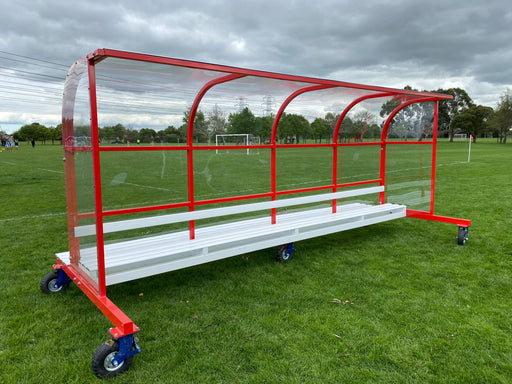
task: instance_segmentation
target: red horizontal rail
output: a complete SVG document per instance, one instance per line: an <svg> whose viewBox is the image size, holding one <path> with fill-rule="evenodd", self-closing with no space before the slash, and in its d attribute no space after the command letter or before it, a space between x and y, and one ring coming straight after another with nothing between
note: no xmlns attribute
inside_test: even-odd
<svg viewBox="0 0 512 384"><path fill-rule="evenodd" d="M374 142L350 143L337 143L315 144L275 144L274 146L271 144L245 145L220 145L216 146L210 145L192 145L193 150L210 150L233 149L271 149L272 147L279 148L331 148L335 146L341 147L346 146L357 146L382 145L382 141L376 141ZM130 151L150 151L173 150L180 150L185 151L190 148L185 144L178 146L171 146L167 145L161 146L113 146L100 146L99 149L101 152ZM432 144L432 142L385 142L389 144ZM74 147L74 151L85 151L80 147Z"/></svg>
<svg viewBox="0 0 512 384"><path fill-rule="evenodd" d="M77 214L77 219L88 219L96 217L94 212L89 212L87 213L81 213Z"/></svg>
<svg viewBox="0 0 512 384"><path fill-rule="evenodd" d="M433 145L433 141L386 141L386 144L389 145L397 144L402 145L412 144L417 145Z"/></svg>
<svg viewBox="0 0 512 384"><path fill-rule="evenodd" d="M186 150L188 149L185 145L181 146L142 146L136 145L138 146L119 146L115 147L111 146L100 146L99 148L100 152L121 151L150 151L173 150Z"/></svg>
<svg viewBox="0 0 512 384"><path fill-rule="evenodd" d="M104 211L102 216L112 216L116 215L129 214L146 212L160 210L173 209L186 207L190 207L190 202L179 202L181 203L176 203L153 206L139 207Z"/></svg>
<svg viewBox="0 0 512 384"><path fill-rule="evenodd" d="M457 226L467 227L471 226L471 220L458 218L435 215L425 211L421 211L408 209L406 211L406 216L409 217L428 220L441 222L459 225Z"/></svg>
<svg viewBox="0 0 512 384"><path fill-rule="evenodd" d="M212 199L205 200L195 201L195 205L202 205L215 204L229 202L246 200L251 199L263 198L272 196L272 192L266 192L268 193L263 193L250 195L236 196L224 198Z"/></svg>

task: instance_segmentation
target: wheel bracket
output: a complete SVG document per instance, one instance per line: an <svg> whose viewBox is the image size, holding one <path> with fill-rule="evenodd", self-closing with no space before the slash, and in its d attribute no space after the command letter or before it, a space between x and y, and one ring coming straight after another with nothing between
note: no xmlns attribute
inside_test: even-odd
<svg viewBox="0 0 512 384"><path fill-rule="evenodd" d="M127 358L141 352L141 348L137 344L138 339L132 334L118 338L117 340L119 343L119 351L116 355L112 361L112 365L117 367L119 365Z"/></svg>
<svg viewBox="0 0 512 384"><path fill-rule="evenodd" d="M72 281L64 271L62 268L57 268L59 267L54 266L54 269L58 272L58 276L57 280L54 285L55 288L59 288L66 284L68 284L72 282Z"/></svg>
<svg viewBox="0 0 512 384"><path fill-rule="evenodd" d="M290 255L297 250L293 247L293 242L292 242L288 244L287 249L288 254Z"/></svg>

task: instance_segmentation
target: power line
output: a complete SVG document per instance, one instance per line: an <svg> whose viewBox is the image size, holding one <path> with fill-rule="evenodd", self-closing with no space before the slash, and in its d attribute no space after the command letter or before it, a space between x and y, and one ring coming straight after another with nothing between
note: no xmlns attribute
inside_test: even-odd
<svg viewBox="0 0 512 384"><path fill-rule="evenodd" d="M63 78L61 77L53 76L49 75L41 74L34 72L19 70L20 69L15 69L3 66L0 66L0 68L10 70L16 71L17 72L29 74L43 77L52 78L63 81Z"/></svg>
<svg viewBox="0 0 512 384"><path fill-rule="evenodd" d="M6 54L10 55L27 59L37 61L55 65L60 66L65 68L69 68L69 65L66 65L49 61L35 58L33 57L25 56L13 53L0 50L0 53Z"/></svg>
<svg viewBox="0 0 512 384"><path fill-rule="evenodd" d="M65 69L57 69L54 67L42 64L35 64L22 60L15 59L2 56L0 56L0 59L8 60L31 65L37 65L38 67L42 67L52 69L54 70L65 71ZM51 64L55 66L57 64Z"/></svg>

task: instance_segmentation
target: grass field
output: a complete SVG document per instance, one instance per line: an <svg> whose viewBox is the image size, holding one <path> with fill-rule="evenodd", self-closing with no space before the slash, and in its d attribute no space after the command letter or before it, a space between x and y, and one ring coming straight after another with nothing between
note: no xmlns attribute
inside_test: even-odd
<svg viewBox="0 0 512 384"><path fill-rule="evenodd" d="M467 163L467 142L439 143L436 189L436 214L472 219L470 238L464 248L456 245L457 226L412 219L402 219L296 243L293 259L287 263L274 263L274 250L264 250L213 263L109 287L108 295L142 330L139 341L143 351L136 357L129 371L113 380L118 383L510 383L512 379L512 216L512 144L502 145L481 140L472 146L471 163ZM66 204L61 146L36 145L35 149L23 144L18 151L0 152L0 286L3 292L0 316L0 383L99 383L90 370L91 354L110 336L106 331L112 325L78 288L73 287L57 295L42 295L38 282L51 268L55 253L67 250ZM260 167L255 164L251 180L236 180L241 188L268 188L255 183ZM213 186L220 196L230 177L214 185L205 173L204 189ZM160 200L157 190L133 198L135 203ZM214 162L198 166L197 172L215 172ZM109 176L113 179L124 170L118 169ZM313 176L305 176L305 181L315 183ZM155 175L162 175L162 169L155 166ZM308 156L296 154L306 164Z"/></svg>

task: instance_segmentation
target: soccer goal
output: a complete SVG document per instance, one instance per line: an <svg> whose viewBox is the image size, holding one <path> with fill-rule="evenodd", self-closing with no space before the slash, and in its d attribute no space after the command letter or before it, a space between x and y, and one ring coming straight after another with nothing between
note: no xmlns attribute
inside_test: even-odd
<svg viewBox="0 0 512 384"><path fill-rule="evenodd" d="M454 140L458 140L465 141L467 138L467 134L465 133L456 133L458 134L454 134Z"/></svg>
<svg viewBox="0 0 512 384"><path fill-rule="evenodd" d="M249 134L217 134L216 137L216 146L219 147L216 151L216 154L230 153L230 149L241 149L237 146L246 146L245 150L247 155L254 154L259 154L259 148L250 148L250 146L260 145L260 137ZM234 147L236 148L229 148Z"/></svg>

